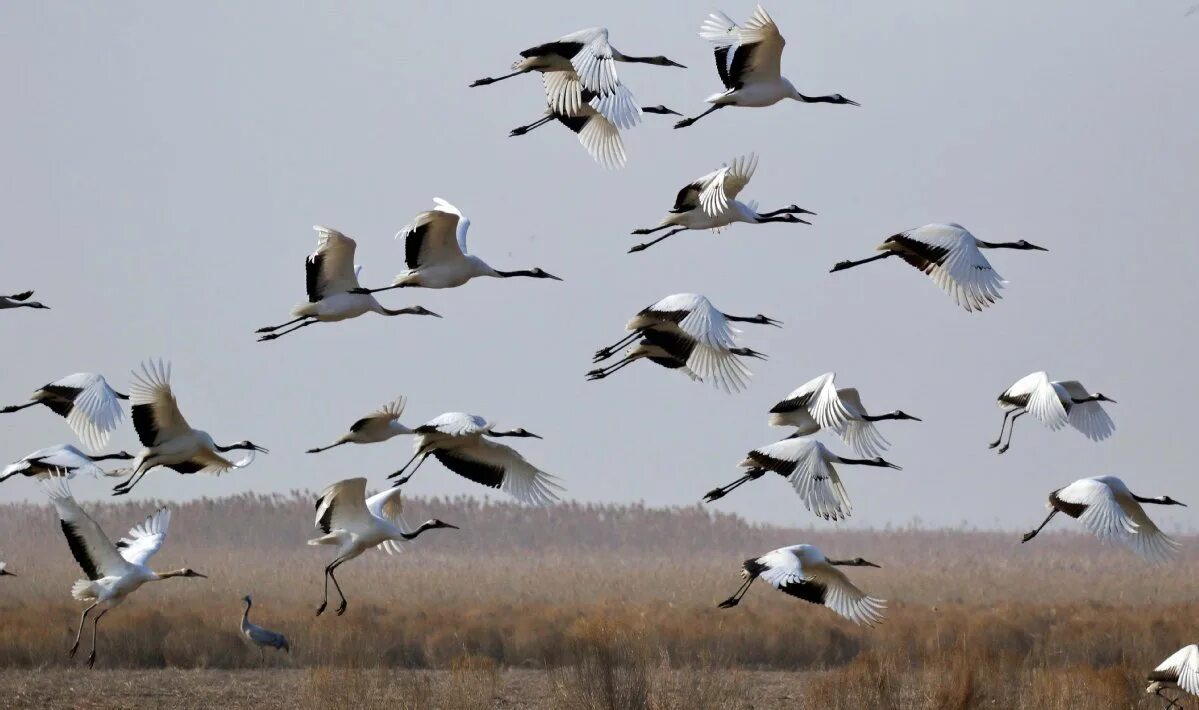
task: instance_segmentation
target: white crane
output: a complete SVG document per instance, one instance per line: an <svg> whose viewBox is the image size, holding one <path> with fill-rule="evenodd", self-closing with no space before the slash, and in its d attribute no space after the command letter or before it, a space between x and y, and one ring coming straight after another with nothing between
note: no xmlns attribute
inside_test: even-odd
<svg viewBox="0 0 1199 710"><path fill-rule="evenodd" d="M867 413L856 388L836 388L834 372L828 372L799 386L770 410L769 425L781 427L796 427L793 436L809 436L823 429L832 430L861 456L876 456L889 448L889 443L875 427L874 422L888 420L921 420L900 410L878 415L871 415Z"/></svg>
<svg viewBox="0 0 1199 710"><path fill-rule="evenodd" d="M387 478L399 478L415 460L416 466L394 484L397 488L408 482L428 457L433 456L449 470L473 482L506 492L522 503L543 505L559 499L555 492L562 490L557 477L538 469L512 448L487 439L505 437L528 438L543 438L522 428L498 432L492 423L479 416L457 412L449 412L441 415L415 429L414 456L400 469Z"/></svg>
<svg viewBox="0 0 1199 710"><path fill-rule="evenodd" d="M358 277L361 268L354 265L356 241L337 231L320 225L313 227L318 233L318 247L306 260L306 282L308 301L295 306L291 313L294 319L278 325L259 328L255 333L264 333L258 341L269 341L319 322L335 322L353 318L372 312L387 316L410 315L441 316L420 306L393 310L385 308L371 295L361 291ZM276 331L294 325L290 330Z"/></svg>
<svg viewBox="0 0 1199 710"><path fill-rule="evenodd" d="M806 96L798 91L789 80L781 76L781 58L785 42L776 24L763 7L759 4L745 26L739 26L722 12L712 13L700 28L700 37L714 43L716 67L726 91L709 96L705 101L713 105L700 115L679 121L674 128L687 127L711 113L726 106L766 107L787 99L808 103L824 103L860 106L857 102L848 99L838 93L825 96Z"/></svg>
<svg viewBox="0 0 1199 710"><path fill-rule="evenodd" d="M331 578L342 601L336 615L344 614L348 603L333 573L339 566L376 546L389 554L400 551L399 541L412 541L427 530L458 527L435 519L428 520L409 534L402 520L402 502L399 488L392 488L366 498L366 478L352 478L335 483L324 490L317 499L315 525L323 532L322 536L308 541L308 545L332 545L337 547L335 559L325 567L324 600L315 613L319 616L326 609L328 600L328 583Z"/></svg>
<svg viewBox="0 0 1199 710"><path fill-rule="evenodd" d="M7 563L0 561L0 576L19 576L7 570Z"/></svg>
<svg viewBox="0 0 1199 710"><path fill-rule="evenodd" d="M708 492L704 498L705 502L713 502L747 482L755 480L772 471L788 480L808 510L827 520L838 520L848 518L852 511L851 503L835 464L846 464L903 469L879 457L867 459L853 459L835 455L817 440L807 437L793 437L752 450L738 466L748 469L743 476L729 484Z"/></svg>
<svg viewBox="0 0 1199 710"><path fill-rule="evenodd" d="M161 466L183 474L203 473L217 475L233 469L246 467L254 460L254 452L270 453L265 449L246 440L226 446L218 445L208 433L191 427L181 412L170 384L170 365L160 360L143 362L141 373L133 372L134 381L131 387L132 419L143 448L136 457L131 476L114 488L114 495L128 494L150 469ZM236 460L221 455L233 451L246 451L246 455Z"/></svg>
<svg viewBox="0 0 1199 710"><path fill-rule="evenodd" d="M571 81L556 80L551 88L547 83L547 98L553 110L564 112L576 111L583 101L581 94L583 89L610 103L604 110L609 119L623 128L633 126L639 118L636 104L627 100L615 101L609 98L617 95L622 87L615 68L615 62L638 63L685 68L684 66L663 56L630 56L622 53L609 45L607 28L598 27L581 30L561 37L555 41L533 47L520 52L521 59L512 64L513 72L499 77L478 79L470 87L483 86L534 71L548 75L567 73Z"/></svg>
<svg viewBox="0 0 1199 710"><path fill-rule="evenodd" d="M731 608L738 605L752 583L759 577L778 590L811 603L825 606L841 616L858 624L872 626L884 620L885 600L868 596L850 582L836 566L881 567L860 557L847 560L830 560L817 548L811 545L801 544L776 549L760 557L743 562L742 577L746 580L731 597L719 604L719 608Z"/></svg>
<svg viewBox="0 0 1199 710"><path fill-rule="evenodd" d="M99 621L109 610L123 602L127 596L146 583L179 577L192 578L206 576L188 568L167 572L155 572L146 566L149 560L161 547L166 537L170 520L170 511L165 508L158 509L114 544L97 523L83 511L72 496L65 475L46 479L43 485L60 518L62 530L72 554L87 578L74 583L70 592L75 600L92 602L82 613L75 641L68 654L73 657L78 649L84 624L90 612L101 606L99 612L93 617L92 650L88 658L88 667L94 666L96 655L96 635Z"/></svg>
<svg viewBox="0 0 1199 710"><path fill-rule="evenodd" d="M32 290L6 296L0 296L0 310L7 309L23 308L42 309L49 309L49 307L39 302L27 300L35 293Z"/></svg>
<svg viewBox="0 0 1199 710"><path fill-rule="evenodd" d="M1068 424L1093 441L1101 441L1111 436L1115 429L1113 422L1102 406L1102 402L1116 402L1101 393L1090 394L1079 381L1050 381L1046 373L1041 371L1023 377L998 396L997 403L1005 411L999 438L990 444L990 449L1000 446L1010 418L1011 427L1008 431L1008 441L999 448L998 453L1002 454L1010 447L1016 419L1028 413L1050 429L1056 431Z"/></svg>
<svg viewBox="0 0 1199 710"><path fill-rule="evenodd" d="M252 604L252 599L250 595L246 595L242 600L246 605L240 624L240 632L259 649L261 663L265 664L264 647L270 647L290 653L290 646L286 637L281 633L270 630L250 622L248 618Z"/></svg>
<svg viewBox="0 0 1199 710"><path fill-rule="evenodd" d="M119 400L127 400L128 396L112 389L101 375L93 373L75 373L45 385L34 392L26 404L6 406L0 410L0 414L18 411L41 404L65 419L78 438L91 450L98 451L104 448L112 431L119 425L123 417Z"/></svg>
<svg viewBox="0 0 1199 710"><path fill-rule="evenodd" d="M556 85L563 82L577 82L577 77L573 72L562 71L544 74L543 78L546 89L548 103L544 117L530 124L519 126L508 133L510 137L521 136L536 128L556 120L576 134L580 143L594 160L610 170L625 166L627 158L620 132L621 127L606 116L598 102L598 95L586 90L582 90L582 102L576 106L568 108L553 106L553 97L558 91ZM642 112L660 115L682 115L662 105L639 107ZM628 92L623 86L617 92ZM630 95L627 101L636 102Z"/></svg>
<svg viewBox="0 0 1199 710"><path fill-rule="evenodd" d="M466 240L470 222L457 208L441 198L434 198L435 209L418 214L414 221L397 233L396 238L404 240L407 270L396 276L391 286L373 289L358 288L353 293L370 294L405 287L417 287L438 289L459 287L476 277L494 277L498 278L527 277L563 281L539 268L525 270L505 271L494 269L480 258L468 252Z"/></svg>
<svg viewBox="0 0 1199 710"><path fill-rule="evenodd" d="M757 202L742 202L735 199L750 180L757 167L756 154L734 158L731 163L701 177L680 189L670 212L656 227L635 229L632 234L645 235L672 228L669 232L648 242L636 245L629 249L630 253L642 251L674 235L687 230L711 230L718 233L731 224L740 222L754 224L777 222L811 225L795 214L816 214L795 205L764 213L757 212Z"/></svg>
<svg viewBox="0 0 1199 710"><path fill-rule="evenodd" d="M981 311L1002 297L999 291L1008 283L1000 277L979 249L1049 250L1025 241L999 243L980 241L958 223L925 225L891 236L876 248L881 254L856 261L840 261L829 272L836 272L881 259L897 256L927 275L959 305L968 311Z"/></svg>
<svg viewBox="0 0 1199 710"><path fill-rule="evenodd" d="M643 309L626 324L627 335L612 345L596 352L592 362L598 363L611 357L617 349L637 339L642 341L627 352L624 358L611 365L587 372L588 380L603 379L638 359L645 358L671 369L681 369L692 377L707 381L729 393L744 390L752 374L739 358L750 357L765 359L764 354L737 345L736 336L738 332L729 322L743 322L781 327L781 322L761 314L745 317L726 314L717 309L708 298L699 294L681 293L668 296Z"/></svg>
<svg viewBox="0 0 1199 710"><path fill-rule="evenodd" d="M1022 542L1027 542L1034 538L1058 512L1079 520L1091 533L1103 540L1116 540L1131 548L1136 554L1149 561L1163 563L1173 558L1180 547L1178 543L1161 531L1145 512L1140 504L1173 505L1186 506L1168 496L1149 498L1133 494L1122 480L1113 475L1081 479L1050 493L1048 505L1050 513L1038 527L1023 536Z"/></svg>
<svg viewBox="0 0 1199 710"><path fill-rule="evenodd" d="M130 460L135 457L124 451L103 455L89 455L70 445L57 445L37 450L4 468L0 473L0 483L16 475L42 479L55 475L64 474L70 477L80 473L84 473L98 477L106 476L115 477L126 475L127 471L123 470L107 471L96 465L96 462L107 460Z"/></svg>
<svg viewBox="0 0 1199 710"><path fill-rule="evenodd" d="M1147 693L1156 695L1168 702L1167 709L1177 707L1182 708L1180 701L1183 692L1199 696L1199 645L1191 644L1173 654L1148 674L1147 679L1150 684L1146 689ZM1164 690L1178 691L1180 695L1172 699L1162 694Z"/></svg>
<svg viewBox="0 0 1199 710"><path fill-rule="evenodd" d="M306 453L312 454L321 452L347 443L364 444L384 442L396 436L414 434L413 430L403 425L399 420L405 408L405 398L401 396L390 402L374 412L354 422L350 427L349 432L340 437L333 443L327 446L308 449Z"/></svg>

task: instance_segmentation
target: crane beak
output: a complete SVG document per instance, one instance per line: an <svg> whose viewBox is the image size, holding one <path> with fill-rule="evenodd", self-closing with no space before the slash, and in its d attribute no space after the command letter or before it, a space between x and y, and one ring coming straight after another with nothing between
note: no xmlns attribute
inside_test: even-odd
<svg viewBox="0 0 1199 710"><path fill-rule="evenodd" d="M849 99L845 99L845 103L849 105L861 107L859 106L861 105L857 102Z"/></svg>
<svg viewBox="0 0 1199 710"><path fill-rule="evenodd" d="M270 453L267 448L255 445L251 448L255 451L266 454Z"/></svg>

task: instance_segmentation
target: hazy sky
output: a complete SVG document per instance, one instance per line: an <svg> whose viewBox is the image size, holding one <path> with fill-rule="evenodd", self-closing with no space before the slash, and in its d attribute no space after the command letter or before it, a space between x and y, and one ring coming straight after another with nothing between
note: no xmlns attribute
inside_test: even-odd
<svg viewBox="0 0 1199 710"><path fill-rule="evenodd" d="M831 369L878 412L900 407L926 421L881 423L900 471L845 466L842 472L855 507L849 527L910 522L1025 527L1040 521L1047 492L1081 476L1116 473L1143 495L1169 494L1196 507L1153 511L1167 525L1197 526L1199 478L1192 458L1199 177L1199 25L1180 2L773 2L769 8L788 40L782 71L806 94L844 93L862 107L793 104L722 111L683 131L656 115L625 136L630 165L614 173L595 165L568 131L556 124L512 140L506 131L540 116L542 86L531 76L471 90L470 80L504 72L520 50L587 26L605 23L616 46L629 54L665 54L691 69L621 66L621 75L644 105L661 103L692 116L720 86L708 45L695 34L712 3L610 1L600 9L544 0L514 3L233 3L6 3L0 6L0 64L7 68L0 124L0 198L6 234L0 293L33 288L53 311L0 311L0 404L21 402L36 387L73 371L99 371L127 390L130 369L151 355L174 361L174 388L187 419L225 444L247 437L273 450L247 469L217 478L151 472L135 494L176 499L321 487L340 478L365 474L376 487L411 454L409 439L306 456L303 449L330 442L359 417L401 393L410 399L404 422L414 426L444 411L466 410L546 436L517 443L531 462L562 477L573 500L689 504L736 475L743 453L789 433L765 426L768 409L799 383ZM251 331L283 320L304 295L303 259L316 246L311 224L328 224L357 239L365 284L385 285L404 264L393 234L438 195L472 218L471 249L498 268L543 267L566 281L481 280L455 290L381 293L387 307L421 304L446 318L367 316L259 344ZM748 391L732 396L645 362L598 383L584 382L592 351L619 338L626 319L648 303L675 292L702 292L725 312L779 317L786 329L745 327L744 344L767 353ZM997 307L968 315L919 273L896 261L829 275L835 261L866 256L889 234L932 221L959 221L985 241L1027 239L1052 251L988 254L1010 285ZM776 224L680 235L644 253L628 255L631 228L656 225L683 184L750 150L762 157L744 196L769 209L795 203L819 213L814 226ZM1072 430L1052 433L1025 417L1012 450L1001 458L987 448L1003 418L993 398L1016 379L1039 368L1113 396L1114 439L1095 445ZM815 521L783 480L772 475L714 504L757 520L804 524ZM40 408L0 417L0 459L75 439L63 420ZM481 493L431 461L409 485L415 494ZM41 499L34 483L14 479L0 487L0 500ZM112 483L80 479L75 492L94 499ZM112 443L137 452L131 424ZM736 20L749 16L751 2L722 6Z"/></svg>

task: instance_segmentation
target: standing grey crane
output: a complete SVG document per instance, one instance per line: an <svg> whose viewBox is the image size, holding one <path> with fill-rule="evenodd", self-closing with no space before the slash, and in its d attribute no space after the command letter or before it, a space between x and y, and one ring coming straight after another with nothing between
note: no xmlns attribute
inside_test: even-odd
<svg viewBox="0 0 1199 710"><path fill-rule="evenodd" d="M260 661L265 665L264 648L269 646L290 653L290 648L288 640L283 634L263 628L249 621L248 617L252 604L252 599L250 595L246 595L242 600L246 605L240 624L241 633L251 642L257 646L260 654Z"/></svg>
<svg viewBox="0 0 1199 710"><path fill-rule="evenodd" d="M49 307L39 302L31 301L27 300L33 295L34 291L26 291L21 293L5 296L0 296L0 309L30 308L35 309L49 309Z"/></svg>

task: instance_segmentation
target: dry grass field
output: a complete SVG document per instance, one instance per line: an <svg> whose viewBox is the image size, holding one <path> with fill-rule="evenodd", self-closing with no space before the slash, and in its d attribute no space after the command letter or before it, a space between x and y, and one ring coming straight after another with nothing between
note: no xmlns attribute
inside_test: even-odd
<svg viewBox="0 0 1199 710"><path fill-rule="evenodd" d="M171 580L148 586L103 619L97 670L90 672L65 656L81 609L67 594L79 574L49 506L0 506L0 551L20 577L0 579L0 696L8 707L225 707L576 708L1093 708L1157 708L1164 704L1143 693L1145 672L1185 643L1195 642L1199 576L1199 540L1185 538L1182 562L1168 569L1148 567L1126 551L1076 534L1054 532L1021 546L1018 534L969 531L789 529L756 526L697 507L673 509L568 504L542 510L463 499L412 500L405 515L411 524L436 516L463 529L431 532L398 557L373 552L345 565L338 574L350 603L347 615L314 617L329 549L304 546L313 531L310 495L209 499L175 507L171 537L153 562L162 569L191 566L211 579ZM864 556L884 567L848 570L859 587L889 600L887 623L875 629L859 628L829 612L757 584L738 609L715 608L737 587L740 561L778 546L810 541L836 557ZM238 634L241 596L255 596L254 620L291 637L293 654L269 656L266 669ZM87 507L114 538L155 507L136 502Z"/></svg>

